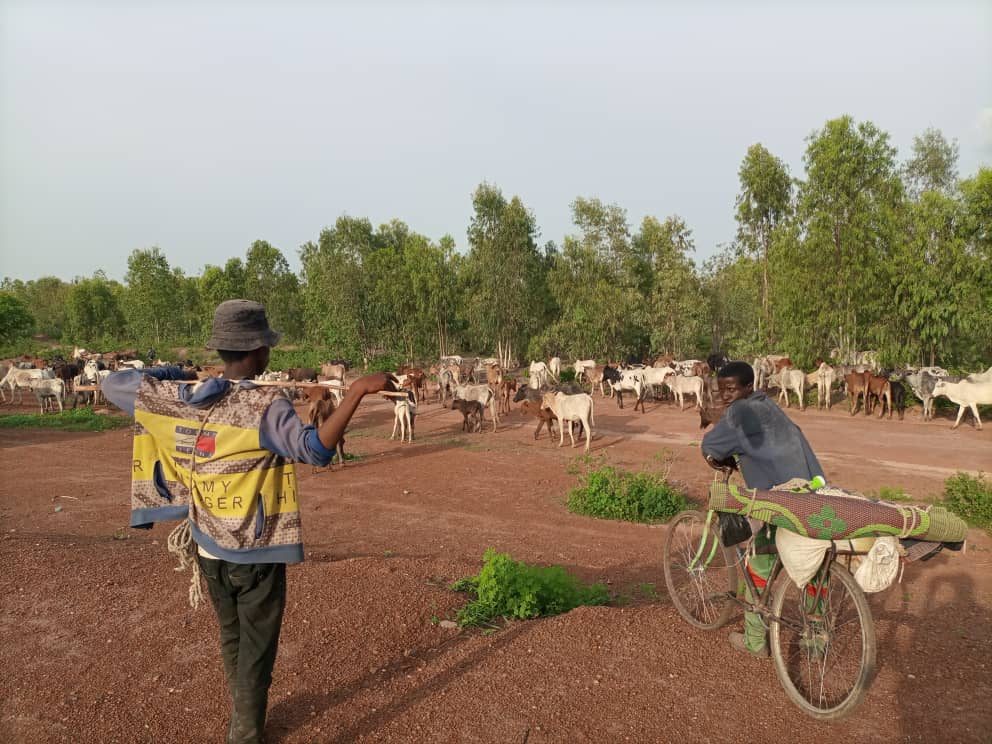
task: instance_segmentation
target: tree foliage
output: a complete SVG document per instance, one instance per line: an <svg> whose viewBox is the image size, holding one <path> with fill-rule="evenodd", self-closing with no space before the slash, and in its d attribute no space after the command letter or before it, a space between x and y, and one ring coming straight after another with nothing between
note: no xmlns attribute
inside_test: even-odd
<svg viewBox="0 0 992 744"><path fill-rule="evenodd" d="M519 196L505 195L497 185L482 182L471 194L471 214L463 248L447 235L435 241L397 219L375 226L369 219L344 215L299 248L301 271L293 272L285 254L264 239L254 241L245 252L190 275L172 265L159 247L133 251L123 285L99 273L67 282L55 277L1 282L8 336L36 331L67 343L193 344L206 337L216 305L241 296L265 303L272 324L302 357L342 357L380 366L456 353L493 355L511 348L518 361L556 356L616 361L666 352L686 359L719 350L738 357L782 351L804 366L832 352L877 349L887 364L931 362L947 367L976 369L992 362L992 168L958 179L957 145L932 128L916 137L904 163L884 130L846 116L827 121L807 138L801 174L791 175L782 160L757 143L747 149L739 166L735 242L699 266L692 226L681 215L646 216L633 227L623 206L581 195L571 203L573 229L559 241L540 244L537 218Z"/></svg>

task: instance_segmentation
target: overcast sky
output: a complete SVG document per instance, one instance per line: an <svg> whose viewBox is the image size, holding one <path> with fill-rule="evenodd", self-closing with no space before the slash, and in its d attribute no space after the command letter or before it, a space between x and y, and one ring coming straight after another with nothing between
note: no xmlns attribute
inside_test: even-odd
<svg viewBox="0 0 992 744"><path fill-rule="evenodd" d="M542 243L574 232L569 205L579 195L625 207L634 231L644 216L682 215L694 232L698 261L733 239L737 171L749 145L760 141L800 176L806 136L843 113L887 131L904 159L915 136L931 125L959 141L961 176L992 163L992 2L570 3L427 3L54 2L0 0L0 275L29 279L50 273L68 279L100 269L122 279L131 250L155 245L190 274L244 253L254 239L267 239L298 268L297 248L342 214L368 218L376 225L397 217L433 240L450 233L464 251L473 189L484 180L521 199L536 215Z"/></svg>

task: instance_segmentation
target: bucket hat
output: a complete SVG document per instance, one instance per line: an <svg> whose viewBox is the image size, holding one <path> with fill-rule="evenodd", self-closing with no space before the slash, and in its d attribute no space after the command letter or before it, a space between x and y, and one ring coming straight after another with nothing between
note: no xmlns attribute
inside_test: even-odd
<svg viewBox="0 0 992 744"><path fill-rule="evenodd" d="M260 303L243 299L227 300L216 307L214 315L211 336L206 345L207 349L238 351L249 351L262 347L272 347L278 344L281 335L269 327L264 306Z"/></svg>

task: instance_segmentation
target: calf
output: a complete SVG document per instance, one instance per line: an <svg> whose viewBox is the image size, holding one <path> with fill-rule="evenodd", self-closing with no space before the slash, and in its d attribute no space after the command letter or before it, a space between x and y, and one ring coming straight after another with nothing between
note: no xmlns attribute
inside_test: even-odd
<svg viewBox="0 0 992 744"><path fill-rule="evenodd" d="M336 411L336 405L330 390L325 387L326 397L313 397L308 408L307 417L308 422L318 428ZM342 468L345 464L345 452L344 447L345 441L343 436L333 447ZM330 467L333 463L333 456L327 466ZM309 392L313 388L307 388Z"/></svg>
<svg viewBox="0 0 992 744"><path fill-rule="evenodd" d="M879 404L879 418L883 417L888 404L889 418L892 416L892 399L891 384L888 378L868 372L865 375L865 383L867 388L865 396L866 412L867 416L872 409L874 401L877 400Z"/></svg>
<svg viewBox="0 0 992 744"><path fill-rule="evenodd" d="M867 396L868 392L866 375L871 373L849 372L844 377L849 404L849 411L852 416L856 414L858 403L858 399L863 396L866 416L868 413L868 407Z"/></svg>
<svg viewBox="0 0 992 744"><path fill-rule="evenodd" d="M454 399L473 400L480 402L485 407L489 406L492 416L494 434L499 420L496 404L496 397L494 392L486 385L457 385L454 391Z"/></svg>
<svg viewBox="0 0 992 744"><path fill-rule="evenodd" d="M417 406L414 395L412 391L407 391L406 397L394 398L394 426L390 439L394 439L398 429L400 436L400 442L404 441L405 436L407 441L412 443L414 437L415 419L417 411Z"/></svg>
<svg viewBox="0 0 992 744"><path fill-rule="evenodd" d="M500 413L509 413L510 409L510 402L514 399L514 395L517 390L517 383L515 379L507 377L502 379L498 389L499 399L499 404L498 409Z"/></svg>
<svg viewBox="0 0 992 744"><path fill-rule="evenodd" d="M460 411L463 416L463 423L462 430L468 432L476 431L481 433L482 428L483 410L483 406L479 401L473 400L468 400L456 399L452 401L451 409Z"/></svg>
<svg viewBox="0 0 992 744"><path fill-rule="evenodd" d="M959 426L963 414L966 408L970 408L976 420L976 428L981 431L982 425L979 415L978 405L992 405L992 382L985 382L979 383L964 381L955 383L944 380L938 380L934 386L933 393L934 397L944 396L960 406L954 425L950 428L955 429Z"/></svg>

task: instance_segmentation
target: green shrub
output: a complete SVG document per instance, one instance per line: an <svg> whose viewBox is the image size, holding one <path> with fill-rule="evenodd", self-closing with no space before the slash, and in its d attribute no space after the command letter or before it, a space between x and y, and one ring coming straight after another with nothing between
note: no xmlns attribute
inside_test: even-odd
<svg viewBox="0 0 992 744"><path fill-rule="evenodd" d="M367 372L395 372L400 365L404 364L403 358L397 354L388 354L376 357L370 361Z"/></svg>
<svg viewBox="0 0 992 744"><path fill-rule="evenodd" d="M560 374L559 376L560 382L575 382L575 372L574 368L569 367L565 367L560 370Z"/></svg>
<svg viewBox="0 0 992 744"><path fill-rule="evenodd" d="M982 473L975 477L963 472L959 472L945 481L944 498L946 504L949 509L973 526L983 527L987 529L992 528L992 482Z"/></svg>
<svg viewBox="0 0 992 744"><path fill-rule="evenodd" d="M457 621L462 627L486 624L499 617L525 619L559 614L583 605L605 605L609 599L606 587L601 583L584 585L561 566L536 566L512 560L509 554L501 554L490 548L485 551L483 568L477 576L463 578L452 585L451 590L472 593L476 598L458 612Z"/></svg>
<svg viewBox="0 0 992 744"><path fill-rule="evenodd" d="M96 414L90 408L75 409L56 414L17 414L0 416L0 428L51 428L69 431L101 431L128 427L133 423L129 417Z"/></svg>
<svg viewBox="0 0 992 744"><path fill-rule="evenodd" d="M588 473L581 484L569 493L567 508L574 513L624 521L652 523L666 521L687 507L687 502L684 495L668 483L662 475L651 473L633 473L606 466Z"/></svg>

